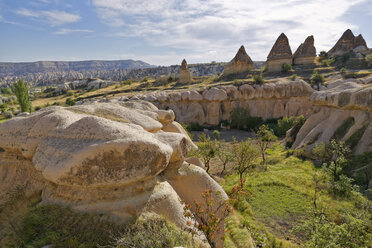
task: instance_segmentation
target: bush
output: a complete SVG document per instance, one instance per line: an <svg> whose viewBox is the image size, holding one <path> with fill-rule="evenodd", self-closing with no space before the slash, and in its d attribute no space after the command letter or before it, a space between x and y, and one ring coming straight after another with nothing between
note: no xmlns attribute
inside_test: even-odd
<svg viewBox="0 0 372 248"><path fill-rule="evenodd" d="M76 101L70 98L67 98L66 100L66 104L70 106L71 106L75 105Z"/></svg>
<svg viewBox="0 0 372 248"><path fill-rule="evenodd" d="M0 88L0 93L6 95L11 95L12 93L11 89L9 88L4 87Z"/></svg>
<svg viewBox="0 0 372 248"><path fill-rule="evenodd" d="M66 95L69 96L73 96L75 94L73 92L69 90L69 91L66 92Z"/></svg>
<svg viewBox="0 0 372 248"><path fill-rule="evenodd" d="M220 137L220 132L218 130L214 130L213 133L213 135L214 139L218 140Z"/></svg>
<svg viewBox="0 0 372 248"><path fill-rule="evenodd" d="M191 123L186 126L186 130L189 132L194 131L203 131L204 128L199 124L197 123Z"/></svg>
<svg viewBox="0 0 372 248"><path fill-rule="evenodd" d="M284 117L283 119L279 120L278 121L278 126L275 133L276 133L276 135L280 137L284 137L285 136L287 131L293 127L295 123L295 119L292 117Z"/></svg>
<svg viewBox="0 0 372 248"><path fill-rule="evenodd" d="M325 60L323 59L328 59L328 55L329 56L327 52L325 51L321 51L318 56L322 59Z"/></svg>
<svg viewBox="0 0 372 248"><path fill-rule="evenodd" d="M132 80L124 80L126 81L122 81L121 84L122 86L127 85L131 85L132 84Z"/></svg>
<svg viewBox="0 0 372 248"><path fill-rule="evenodd" d="M262 75L253 75L252 79L253 77L253 82L256 84L262 84L264 83L264 79Z"/></svg>
<svg viewBox="0 0 372 248"><path fill-rule="evenodd" d="M294 74L292 75L291 76L291 80L294 81L296 80L297 76L298 75Z"/></svg>
<svg viewBox="0 0 372 248"><path fill-rule="evenodd" d="M13 113L10 111L5 111L4 110L3 115L6 119L9 119L13 117Z"/></svg>
<svg viewBox="0 0 372 248"><path fill-rule="evenodd" d="M167 80L168 80L169 83L175 80L174 79L172 76L172 75L170 75Z"/></svg>
<svg viewBox="0 0 372 248"><path fill-rule="evenodd" d="M340 69L340 73L343 75L345 75L347 72L346 68L344 67Z"/></svg>
<svg viewBox="0 0 372 248"><path fill-rule="evenodd" d="M325 79L324 76L317 71L314 73L313 74L311 78L311 84L312 86L317 85L319 91L320 88L320 85L324 83Z"/></svg>
<svg viewBox="0 0 372 248"><path fill-rule="evenodd" d="M263 122L263 119L260 117L250 117L249 111L245 109L241 108L237 108L232 112L231 119L231 127L243 130L253 131L257 129Z"/></svg>
<svg viewBox="0 0 372 248"><path fill-rule="evenodd" d="M289 64L285 63L283 64L282 65L282 72L285 73L290 72L288 71L292 70L292 66Z"/></svg>

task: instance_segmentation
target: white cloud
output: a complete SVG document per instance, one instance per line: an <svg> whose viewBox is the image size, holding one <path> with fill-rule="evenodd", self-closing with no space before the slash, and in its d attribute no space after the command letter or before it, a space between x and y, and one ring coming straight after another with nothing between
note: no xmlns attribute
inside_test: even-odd
<svg viewBox="0 0 372 248"><path fill-rule="evenodd" d="M117 36L143 38L149 45L178 49L182 49L183 54L170 54L168 58L163 60L168 63L178 63L184 57L192 62L208 62L212 60L227 61L231 59L241 45L245 45L247 51L254 60L265 60L273 44L280 33L284 32L288 36L293 52L308 35L314 35L316 46L318 51L329 49L347 28L358 28L342 19L342 17L349 9L363 0L315 0L311 1L299 0L284 0L280 1L266 0L236 0L232 1L220 0L176 0L172 1L166 0L92 0L99 17L106 24L110 26L113 34ZM160 61L169 55L163 55L156 60ZM207 51L217 51L211 54Z"/></svg>
<svg viewBox="0 0 372 248"><path fill-rule="evenodd" d="M60 35L64 35L74 33L90 33L94 32L93 30L83 29L69 29L63 28L57 31L53 32L53 34Z"/></svg>
<svg viewBox="0 0 372 248"><path fill-rule="evenodd" d="M79 21L81 18L79 15L65 12L65 11L54 10L38 11L31 10L23 8L16 11L16 13L20 15L37 19L41 19L48 22L51 26L58 26Z"/></svg>

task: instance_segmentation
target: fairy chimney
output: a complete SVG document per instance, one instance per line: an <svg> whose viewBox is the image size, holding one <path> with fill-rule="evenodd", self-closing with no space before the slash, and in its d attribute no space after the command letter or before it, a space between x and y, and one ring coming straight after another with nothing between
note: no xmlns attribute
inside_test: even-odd
<svg viewBox="0 0 372 248"><path fill-rule="evenodd" d="M293 56L293 64L296 65L314 64L314 61L316 57L316 49L314 45L314 37L311 35L306 38L305 42L300 45L296 51Z"/></svg>
<svg viewBox="0 0 372 248"><path fill-rule="evenodd" d="M252 70L254 69L254 66L253 62L247 53L243 45L242 45L233 59L225 66L224 70L224 74L226 75L240 73Z"/></svg>
<svg viewBox="0 0 372 248"><path fill-rule="evenodd" d="M282 69L282 65L286 63L290 65L292 64L292 53L287 36L283 33L278 37L278 38L275 43L270 52L267 58L266 65L266 67L267 71L271 72L276 71L281 71Z"/></svg>

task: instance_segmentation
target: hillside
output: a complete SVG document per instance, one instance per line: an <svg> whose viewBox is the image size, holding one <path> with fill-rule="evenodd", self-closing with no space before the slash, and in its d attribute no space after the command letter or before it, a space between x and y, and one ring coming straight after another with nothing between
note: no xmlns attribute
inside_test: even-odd
<svg viewBox="0 0 372 248"><path fill-rule="evenodd" d="M93 60L87 61L44 61L30 62L12 63L8 63L0 62L0 76L19 76L26 75L32 73L60 72L79 71L95 71L108 70L127 69L131 69L148 68L153 66L145 62L137 60L119 60L115 61Z"/></svg>

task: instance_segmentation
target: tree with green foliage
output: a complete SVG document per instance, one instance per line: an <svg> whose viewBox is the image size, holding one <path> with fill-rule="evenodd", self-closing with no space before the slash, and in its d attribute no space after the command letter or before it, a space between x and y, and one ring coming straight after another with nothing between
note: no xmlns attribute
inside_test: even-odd
<svg viewBox="0 0 372 248"><path fill-rule="evenodd" d="M313 74L311 78L311 84L312 86L317 85L317 89L320 90L320 85L324 83L325 81L325 80L324 76L317 71L314 73Z"/></svg>
<svg viewBox="0 0 372 248"><path fill-rule="evenodd" d="M75 105L76 101L75 100L71 98L67 98L65 103L69 106L71 106Z"/></svg>
<svg viewBox="0 0 372 248"><path fill-rule="evenodd" d="M346 195L353 191L357 191L357 187L352 184L353 180L345 175L343 171L343 167L347 164L347 158L351 152L350 148L343 142L333 139L330 143L326 145L323 143L318 144L313 150L313 154L320 160L324 163L323 169L326 173L328 175L333 193L341 195Z"/></svg>
<svg viewBox="0 0 372 248"><path fill-rule="evenodd" d="M277 140L277 138L272 131L272 130L269 129L267 125L263 124L265 125L261 125L259 129L256 134L258 138L259 139L257 139L263 162L264 165L266 161L266 154L267 150L270 146L271 143Z"/></svg>
<svg viewBox="0 0 372 248"><path fill-rule="evenodd" d="M210 167L210 163L211 159L215 157L217 154L218 149L218 145L216 140L212 140L207 136L203 132L202 134L198 136L198 144L197 142L198 149L199 150L195 151L195 156L196 156L201 159L204 164L206 168L206 172L209 173Z"/></svg>
<svg viewBox="0 0 372 248"><path fill-rule="evenodd" d="M324 59L328 59L329 56L327 52L325 51L321 51L318 56L323 60Z"/></svg>
<svg viewBox="0 0 372 248"><path fill-rule="evenodd" d="M243 186L244 182L244 175L254 168L255 164L254 163L257 158L259 154L259 153L255 147L251 144L250 139L248 139L244 141L237 142L235 138L233 140L232 148L232 152L234 155L234 169L239 175L240 182Z"/></svg>
<svg viewBox="0 0 372 248"><path fill-rule="evenodd" d="M14 86L14 92L16 96L20 106L21 110L21 112L31 112L31 104L27 86L23 79L21 79L17 81L19 82L14 83L13 88Z"/></svg>

